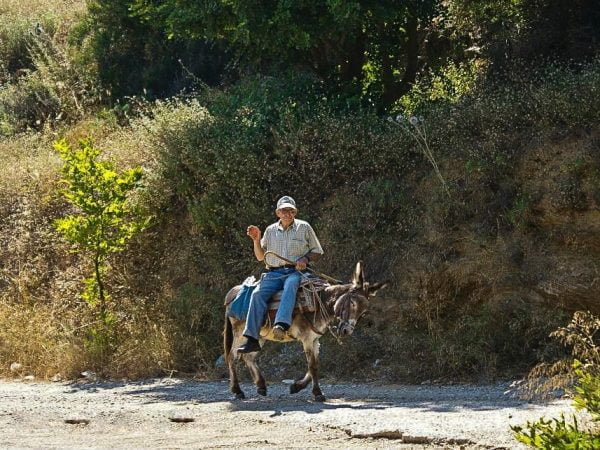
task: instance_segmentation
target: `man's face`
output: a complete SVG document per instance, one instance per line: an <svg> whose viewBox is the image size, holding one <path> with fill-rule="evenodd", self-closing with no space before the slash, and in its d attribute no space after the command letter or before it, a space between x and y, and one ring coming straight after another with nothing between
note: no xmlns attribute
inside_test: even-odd
<svg viewBox="0 0 600 450"><path fill-rule="evenodd" d="M293 221L297 212L297 210L293 208L282 208L276 210L276 214L278 218L285 222L289 222Z"/></svg>

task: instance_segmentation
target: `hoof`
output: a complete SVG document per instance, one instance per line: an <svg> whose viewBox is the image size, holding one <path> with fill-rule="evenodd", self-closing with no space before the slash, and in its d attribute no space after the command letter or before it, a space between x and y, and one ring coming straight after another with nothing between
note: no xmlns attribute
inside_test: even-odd
<svg viewBox="0 0 600 450"><path fill-rule="evenodd" d="M321 395L315 395L315 401L318 402L324 402L326 401L326 397L324 395L320 394Z"/></svg>
<svg viewBox="0 0 600 450"><path fill-rule="evenodd" d="M235 393L235 398L239 400L242 400L246 398L244 393L240 391L241 392Z"/></svg>
<svg viewBox="0 0 600 450"><path fill-rule="evenodd" d="M292 394L298 393L301 389L294 383L295 384L291 384L289 390L291 395Z"/></svg>
<svg viewBox="0 0 600 450"><path fill-rule="evenodd" d="M267 394L267 389L265 388L258 388L257 391L258 394L262 396L266 396Z"/></svg>

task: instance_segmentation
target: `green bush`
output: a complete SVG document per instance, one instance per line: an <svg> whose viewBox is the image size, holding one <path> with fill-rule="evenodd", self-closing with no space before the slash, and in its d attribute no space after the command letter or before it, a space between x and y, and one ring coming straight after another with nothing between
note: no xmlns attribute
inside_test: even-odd
<svg viewBox="0 0 600 450"><path fill-rule="evenodd" d="M85 71L71 60L67 48L44 31L38 35L34 35L27 44L27 50L32 66L26 73L0 91L0 132L7 135L30 129L39 130L46 126L53 127L61 123L71 123L82 118L91 111L91 107L99 101L99 94L95 86L94 73Z"/></svg>
<svg viewBox="0 0 600 450"><path fill-rule="evenodd" d="M216 86L227 76L230 57L226 48L218 42L213 43L198 39L178 39L168 35L160 25L139 16L135 10L145 8L140 3L132 0L96 0L88 2L88 13L77 22L70 35L70 42L77 50L76 58L78 63L97 71L99 84L112 100L116 101L126 96L143 96L150 99L162 98L177 94L186 89L207 85Z"/></svg>
<svg viewBox="0 0 600 450"><path fill-rule="evenodd" d="M30 51L31 46L34 45L36 39L42 34L49 36L53 36L56 30L56 24L54 19L50 16L44 15L37 19L31 18L25 18L21 16L10 14L0 14L0 85L4 84L19 78L35 67Z"/></svg>
<svg viewBox="0 0 600 450"><path fill-rule="evenodd" d="M60 100L53 86L46 84L40 76L36 73L21 79L16 83L8 86L8 88L0 92L0 123L2 134L9 135L29 129L41 130L47 122L51 122L58 117L62 109Z"/></svg>
<svg viewBox="0 0 600 450"><path fill-rule="evenodd" d="M597 334L600 329L600 319L588 313L577 312L568 326L553 333L563 344L571 346L573 358L582 358L583 362L575 359L572 366L576 380L573 401L575 408L579 410L585 410L589 415L591 421L585 428L581 428L576 417L572 416L572 421L568 422L562 415L560 419L546 420L542 418L535 422L527 422L524 427L518 426L511 427L517 440L535 448L552 449L560 448L571 449L595 449L600 447L600 349Z"/></svg>
<svg viewBox="0 0 600 450"><path fill-rule="evenodd" d="M524 82L514 91L502 89L475 92L456 105L439 104L423 110L425 127L442 175L446 175L452 198L448 198L441 183L409 132L368 110L348 106L342 98L326 94L324 84L309 76L299 74L275 77L251 77L225 90L208 89L191 99L160 102L149 117L136 122L150 129L166 184L172 190L173 204L184 208L197 246L194 262L208 274L200 288L227 289L261 266L253 260L245 230L251 222L263 228L272 221L274 200L285 192L295 197L300 206L300 217L311 221L327 250L318 268L343 280L351 263L362 258L374 277L396 274L400 283L412 283L410 295L399 288L390 295L415 299L400 313L396 351L410 335L424 354L423 372L461 376L476 373L499 376L512 370L524 370L552 349L546 337L549 330L564 322L564 316L540 307L532 307L526 293L513 293L520 280L517 267L504 267L503 248L497 239L516 227L525 234L529 229L518 224L527 221L526 209L534 202L511 180L514 158L523 150L522 138L543 131L534 117L524 123L514 109L523 111L522 99L543 86ZM473 264L468 270L465 263L452 266L452 252L447 241L458 226L471 231L464 240L474 240ZM447 284L426 285L416 292L414 284L439 277L444 267L465 267L464 273L459 270ZM568 128L584 126L595 114L592 99L578 117L569 117ZM578 75L565 70L563 75L571 88ZM477 161L482 169L470 173L466 168L468 161ZM578 76L591 79L596 68L591 66ZM566 110L558 102L545 107ZM588 95L595 87L590 81ZM506 281L499 279L506 270Z"/></svg>
<svg viewBox="0 0 600 450"><path fill-rule="evenodd" d="M563 134L582 128L586 129L599 122L600 101L595 93L600 85L600 60L573 69L563 66L547 66L543 68L526 68L524 73L517 73L509 80L497 80L483 83L453 106L433 103L419 112L436 125L436 133L431 135L434 147L443 148L461 155L487 171L499 170L505 173L512 166L513 156L527 147L520 145L525 136L541 136L549 130L560 130Z"/></svg>
<svg viewBox="0 0 600 450"><path fill-rule="evenodd" d="M104 361L106 353L113 349L116 317L115 308L109 300L111 295L105 279L110 268L108 257L113 253L122 251L133 237L148 226L150 219L142 216L131 200L132 193L140 184L144 172L140 167L129 169L117 174L112 163L98 160L101 151L93 146L89 140L80 140L78 149L72 149L65 140L55 142L54 147L64 161L62 182L65 186L60 193L78 210L76 215L72 214L54 221L56 229L73 247L73 251L83 253L90 262L88 277L84 280L85 288L81 296L94 312L96 320L89 328L90 338L86 343L86 349L97 361Z"/></svg>
<svg viewBox="0 0 600 450"><path fill-rule="evenodd" d="M402 180L405 173L416 166L415 157L407 148L410 138L368 110L346 115L339 100L326 97L319 82L308 76L295 76L291 78L260 78L250 79L224 92L209 90L194 101L162 105L155 112L154 128L165 177L170 180L177 196L186 204L197 230L210 240L220 240L222 258L236 260L244 254L248 244L245 230L248 224L255 223L264 228L266 218L273 216L273 203L284 191L294 195L301 206L301 216L319 222L318 211L322 211L333 196L356 195L365 203L376 201L367 223L377 220L382 224L386 209L391 205L398 219L385 229L388 234L402 221L400 214L407 202L394 204L395 196L403 191ZM344 237L338 236L330 245L338 245Z"/></svg>

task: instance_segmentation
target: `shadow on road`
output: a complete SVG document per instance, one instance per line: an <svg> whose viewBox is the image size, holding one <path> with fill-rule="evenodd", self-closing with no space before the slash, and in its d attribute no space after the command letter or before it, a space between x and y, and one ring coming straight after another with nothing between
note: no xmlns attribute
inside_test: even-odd
<svg viewBox="0 0 600 450"><path fill-rule="evenodd" d="M164 402L201 404L206 403L226 403L228 408L233 411L274 411L274 416L288 411L301 411L311 414L334 409L371 410L382 410L390 408L402 408L418 410L449 413L467 410L477 411L498 410L508 408L531 409L534 405L505 394L506 386L500 384L492 386L422 386L404 385L386 386L367 384L323 384L322 389L327 398L325 403L315 402L309 387L297 394L289 394L289 386L283 383L273 383L268 386L268 395L264 397L257 395L254 385L245 382L241 386L248 398L244 400L237 400L229 393L227 381L202 381L175 379L169 379L130 382L124 381L85 383L74 383L67 385L66 394L84 391L91 393L113 392L117 395L138 397L145 404Z"/></svg>

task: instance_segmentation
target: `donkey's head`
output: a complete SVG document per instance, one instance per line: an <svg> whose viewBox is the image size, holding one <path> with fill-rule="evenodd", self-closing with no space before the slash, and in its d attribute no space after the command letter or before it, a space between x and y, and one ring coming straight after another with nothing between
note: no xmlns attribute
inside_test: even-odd
<svg viewBox="0 0 600 450"><path fill-rule="evenodd" d="M337 334L342 335L351 335L360 317L366 313L369 305L369 298L375 296L378 291L388 285L388 282L375 283L370 284L364 280L363 266L360 260L355 267L350 285L340 286L340 295L336 298L333 309L335 318L338 322L334 329Z"/></svg>

